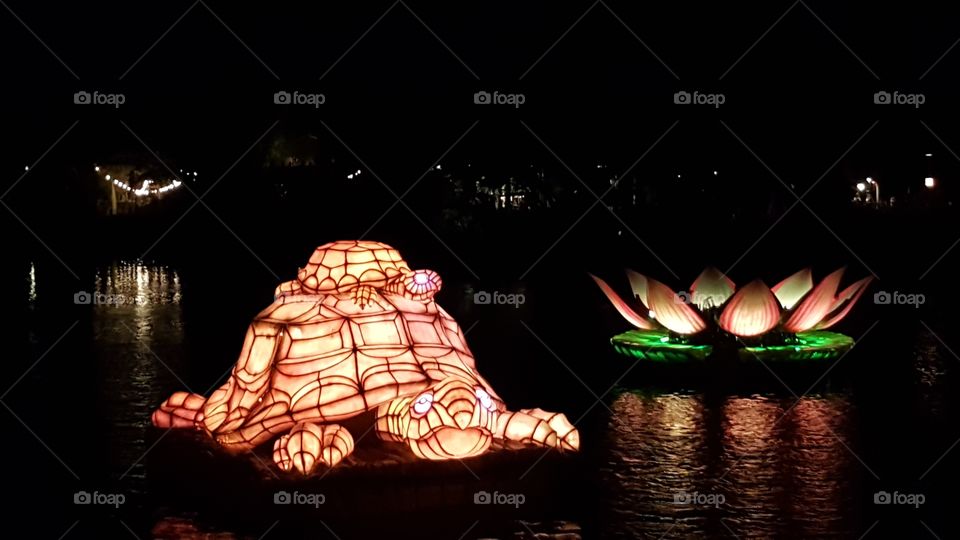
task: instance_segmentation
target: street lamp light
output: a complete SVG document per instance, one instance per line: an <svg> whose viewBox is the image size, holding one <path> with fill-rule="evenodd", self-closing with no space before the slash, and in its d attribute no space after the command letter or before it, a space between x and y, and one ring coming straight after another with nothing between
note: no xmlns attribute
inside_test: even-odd
<svg viewBox="0 0 960 540"><path fill-rule="evenodd" d="M862 182L856 184L856 187L859 192L861 192L865 191L866 187L866 185Z"/></svg>
<svg viewBox="0 0 960 540"><path fill-rule="evenodd" d="M931 188L935 187L935 179L932 177L926 177L924 180L924 184L926 188Z"/></svg>
<svg viewBox="0 0 960 540"><path fill-rule="evenodd" d="M873 185L875 191L874 196L876 205L879 206L880 204L880 192L879 183L875 181L872 177L868 177L865 179L867 183Z"/></svg>

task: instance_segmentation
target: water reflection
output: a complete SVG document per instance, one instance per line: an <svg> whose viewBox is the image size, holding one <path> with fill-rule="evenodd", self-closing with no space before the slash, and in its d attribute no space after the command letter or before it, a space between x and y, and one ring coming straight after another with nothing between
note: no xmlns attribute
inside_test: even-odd
<svg viewBox="0 0 960 540"><path fill-rule="evenodd" d="M927 331L919 333L917 342L914 348L913 362L914 372L918 384L919 400L922 406L917 408L923 413L936 416L945 412L945 394L943 381L947 374L947 363L956 361L952 358L945 358L941 351L939 339L932 329L927 328Z"/></svg>
<svg viewBox="0 0 960 540"><path fill-rule="evenodd" d="M177 272L167 267L156 265L148 265L141 262L117 262L97 270L95 277L95 291L101 295L115 300L115 304L143 305L154 304L179 303L181 299L180 278Z"/></svg>
<svg viewBox="0 0 960 540"><path fill-rule="evenodd" d="M36 273L35 266L33 262L31 262L27 280L28 280L28 300L31 304L35 302L37 298L37 292Z"/></svg>
<svg viewBox="0 0 960 540"><path fill-rule="evenodd" d="M745 397L706 397L701 394L650 394L626 392L612 402L607 457L602 473L610 483L611 510L624 530L610 533L630 537L649 535L653 537L728 536L734 533L742 537L793 535L804 537L835 533L842 528L841 518L852 503L848 475L843 474L853 458L846 450L846 422L851 405L845 396L805 397L798 402L793 398Z"/></svg>
<svg viewBox="0 0 960 540"><path fill-rule="evenodd" d="M140 459L146 450L146 432L152 410L165 398L164 389L183 386L178 371L185 370L180 360L183 355L182 345L184 340L181 301L182 290L178 273L166 267L135 262L119 262L100 269L95 273L93 308L95 312L92 322L98 360L104 366L100 397L114 412L114 429L110 432L111 444L122 458L116 460L117 474L142 479L143 464Z"/></svg>

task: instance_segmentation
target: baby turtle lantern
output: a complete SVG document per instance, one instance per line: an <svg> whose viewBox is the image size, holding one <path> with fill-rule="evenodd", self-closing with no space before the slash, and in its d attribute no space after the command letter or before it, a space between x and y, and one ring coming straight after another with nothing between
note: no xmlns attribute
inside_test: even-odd
<svg viewBox="0 0 960 540"><path fill-rule="evenodd" d="M476 368L475 360L456 321L433 300L443 281L432 270L411 270L398 251L383 243L367 241L339 241L319 247L295 279L277 286L275 301L255 318L248 330L240 356L227 382L209 397L177 391L153 413L152 424L164 428L199 428L228 450L246 451L274 439L273 458L279 468L309 474L320 464L335 466L354 450L354 437L337 422L376 410L376 432L381 439L406 444L417 457L435 460L463 458L485 453L495 437L563 450L579 449L579 433L563 414L528 408L512 413Z"/></svg>

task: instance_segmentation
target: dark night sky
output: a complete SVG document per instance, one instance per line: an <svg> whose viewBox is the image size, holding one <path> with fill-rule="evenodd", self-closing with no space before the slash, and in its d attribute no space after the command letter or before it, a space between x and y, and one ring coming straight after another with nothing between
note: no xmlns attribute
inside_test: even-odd
<svg viewBox="0 0 960 540"><path fill-rule="evenodd" d="M960 52L952 51L930 69L960 36L946 7L934 3L879 7L873 3L779 2L759 5L703 3L581 3L559 6L543 3L481 3L465 9L414 2L394 5L361 41L357 41L392 4L388 2L362 5L271 3L257 8L224 2L61 5L12 1L0 13L6 130L15 171L34 159L76 119L81 123L50 158L83 162L106 151L143 149L120 123L121 119L154 149L224 169L276 119L280 129L321 133L323 120L373 168L405 179L436 158L477 118L482 122L455 150L453 157L509 162L550 157L519 121L525 122L577 171L600 159L628 166L676 120L681 122L644 163L653 170L693 164L751 173L765 168L731 135L732 130L786 182L812 183L877 120L881 121L835 170L837 174L905 174L916 169L918 152L937 151L941 169L952 171L957 164L919 121L924 121L949 147L960 147L960 132L952 125ZM329 101L319 110L274 106L271 94L282 89L323 92ZM128 102L119 109L74 106L71 94L83 89L125 93ZM474 106L471 94L483 89L525 93L527 101L520 109ZM724 93L728 101L719 109L674 106L671 94L682 89ZM874 106L871 94L884 89L924 93L928 102L921 108ZM348 156L333 139L330 150Z"/></svg>

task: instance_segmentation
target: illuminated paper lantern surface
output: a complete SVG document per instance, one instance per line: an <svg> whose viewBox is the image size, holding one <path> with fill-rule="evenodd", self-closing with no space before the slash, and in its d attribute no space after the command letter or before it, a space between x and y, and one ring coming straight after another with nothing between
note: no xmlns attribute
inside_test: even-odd
<svg viewBox="0 0 960 540"><path fill-rule="evenodd" d="M228 381L208 398L185 392L173 393L153 415L153 425L166 428L198 428L208 433L225 448L244 452L275 438L273 459L280 468L310 474L320 463L333 467L352 452L356 440L344 427L336 423L373 409L376 413L376 432L381 439L405 443L417 457L436 460L470 457L486 452L495 437L566 450L579 449L579 433L564 415L530 408L512 413L477 370L475 360L456 321L432 299L443 283L435 271L411 270L396 250L382 243L350 241L319 246L296 280L279 285L274 303L258 315L248 329L240 356Z"/></svg>
<svg viewBox="0 0 960 540"><path fill-rule="evenodd" d="M703 360L711 356L715 346L722 343L735 346L741 359L806 360L835 358L853 345L852 338L826 330L846 316L873 279L867 276L837 293L844 269L833 272L815 286L809 269L798 272L769 289L762 281L756 280L738 290L734 282L714 268L708 268L694 281L689 291L676 293L662 283L632 271L627 272L636 302L627 302L599 277L591 276L621 315L637 329L616 336L611 340L616 350L629 356L661 361Z"/></svg>

